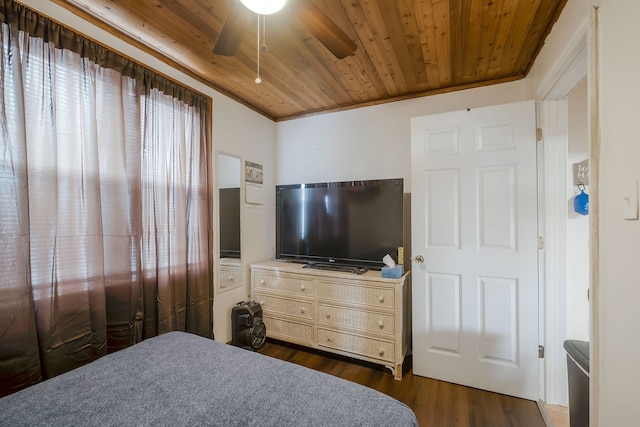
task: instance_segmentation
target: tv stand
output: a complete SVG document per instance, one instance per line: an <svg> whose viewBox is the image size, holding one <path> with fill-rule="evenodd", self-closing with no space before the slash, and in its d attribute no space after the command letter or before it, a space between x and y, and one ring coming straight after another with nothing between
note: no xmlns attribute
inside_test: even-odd
<svg viewBox="0 0 640 427"><path fill-rule="evenodd" d="M306 263L303 268L323 270L342 272L350 273L355 274L363 274L370 270L368 267L362 267L340 264L313 263Z"/></svg>
<svg viewBox="0 0 640 427"><path fill-rule="evenodd" d="M388 368L397 380L402 379L402 365L410 343L410 289L409 272L397 279L382 278L380 271L370 271L355 275L351 272L311 268L300 264L268 261L251 265L251 298L261 304L268 337L382 365Z"/></svg>

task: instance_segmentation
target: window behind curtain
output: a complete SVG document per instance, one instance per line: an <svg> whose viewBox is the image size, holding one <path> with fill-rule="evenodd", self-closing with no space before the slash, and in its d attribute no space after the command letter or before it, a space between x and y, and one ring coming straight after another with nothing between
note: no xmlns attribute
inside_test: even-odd
<svg viewBox="0 0 640 427"><path fill-rule="evenodd" d="M0 13L3 17L0 61L0 123L2 134L0 150L0 333L0 396L83 364L151 336L178 329L212 337L212 265L210 221L210 143L209 100L107 50L9 0L0 3Z"/></svg>

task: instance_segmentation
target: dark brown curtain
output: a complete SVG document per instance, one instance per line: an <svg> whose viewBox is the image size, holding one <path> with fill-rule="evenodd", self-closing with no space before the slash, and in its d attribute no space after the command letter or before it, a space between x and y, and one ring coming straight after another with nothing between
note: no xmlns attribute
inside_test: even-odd
<svg viewBox="0 0 640 427"><path fill-rule="evenodd" d="M2 22L0 62L0 128L2 132L0 175L0 396L77 367L148 337L177 329L212 338L213 266L210 215L211 189L209 100L130 61L9 0L0 0Z"/></svg>

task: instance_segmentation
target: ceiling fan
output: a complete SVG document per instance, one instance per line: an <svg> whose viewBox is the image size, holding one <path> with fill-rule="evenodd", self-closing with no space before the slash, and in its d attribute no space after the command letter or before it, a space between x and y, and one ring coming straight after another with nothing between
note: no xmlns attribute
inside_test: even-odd
<svg viewBox="0 0 640 427"><path fill-rule="evenodd" d="M287 7L291 8L295 17L306 29L338 59L342 59L354 53L357 46L331 19L309 0L289 0ZM233 56L237 51L252 20L253 13L238 1L234 0L232 11L224 23L213 48L213 53L225 56Z"/></svg>

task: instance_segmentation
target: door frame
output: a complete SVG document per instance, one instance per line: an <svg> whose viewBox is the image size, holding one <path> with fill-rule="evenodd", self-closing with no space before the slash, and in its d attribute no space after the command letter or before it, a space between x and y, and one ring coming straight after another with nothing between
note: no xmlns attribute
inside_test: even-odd
<svg viewBox="0 0 640 427"><path fill-rule="evenodd" d="M568 406L566 363L566 356L562 345L566 335L567 326L566 311L566 241L566 196L567 110L566 97L576 85L588 76L588 22L585 22L574 39L570 41L547 82L533 95L537 103L537 127L543 129L542 147L538 151L539 190L538 194L539 216L539 231L544 240L544 248L541 252L540 263L539 303L540 307L540 343L545 346L545 358L540 359L540 399L547 403L564 406Z"/></svg>

